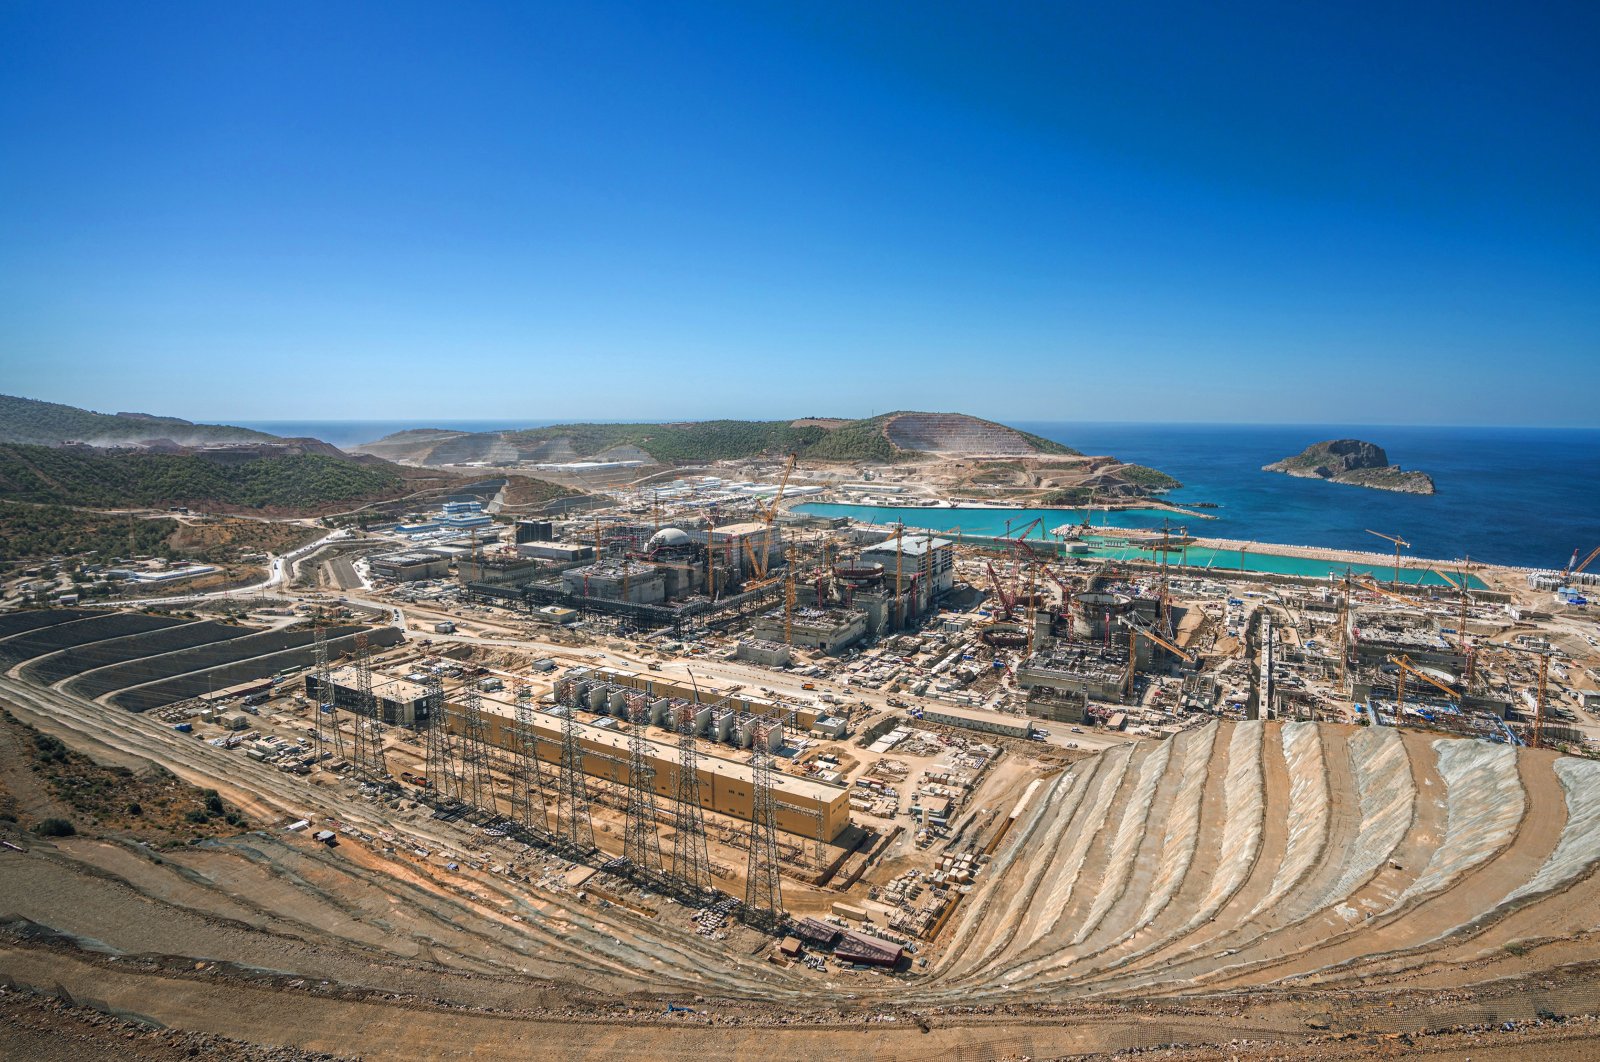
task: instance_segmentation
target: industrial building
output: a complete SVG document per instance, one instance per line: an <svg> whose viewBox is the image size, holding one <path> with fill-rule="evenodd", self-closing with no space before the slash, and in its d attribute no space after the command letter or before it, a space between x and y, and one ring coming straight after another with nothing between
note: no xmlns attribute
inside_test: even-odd
<svg viewBox="0 0 1600 1062"><path fill-rule="evenodd" d="M603 561L562 572L561 581L565 592L576 597L595 597L638 604L657 604L667 599L668 574L663 568L628 559L616 561Z"/></svg>
<svg viewBox="0 0 1600 1062"><path fill-rule="evenodd" d="M517 552L523 557L543 561L548 561L558 565L567 565L580 564L594 559L594 546L572 543L535 540L527 542L521 542L516 545Z"/></svg>
<svg viewBox="0 0 1600 1062"><path fill-rule="evenodd" d="M1415 665L1442 669L1457 677L1465 670L1466 658L1460 647L1450 642L1427 618L1392 614L1357 614L1351 623L1350 642L1359 666L1379 666L1391 655L1406 656Z"/></svg>
<svg viewBox="0 0 1600 1062"><path fill-rule="evenodd" d="M370 566L374 575L399 582L411 582L444 577L449 573L449 558L431 552L409 551L378 556L372 559Z"/></svg>
<svg viewBox="0 0 1600 1062"><path fill-rule="evenodd" d="M1008 737L1028 738L1033 730L1027 719L986 710L930 705L924 709L923 719L927 722L940 724Z"/></svg>
<svg viewBox="0 0 1600 1062"><path fill-rule="evenodd" d="M458 577L462 583L476 582L492 585L519 585L531 580L539 571L541 566L536 560L522 556L514 550L498 549L464 557L457 560Z"/></svg>
<svg viewBox="0 0 1600 1062"><path fill-rule="evenodd" d="M408 679L390 677L375 673L372 677L372 694L378 710L378 718L387 725L414 726L418 720L427 718L429 710L427 688ZM358 670L354 667L340 667L329 672L330 696L320 689L316 671L306 674L305 686L308 697L315 703L350 709L359 706Z"/></svg>
<svg viewBox="0 0 1600 1062"><path fill-rule="evenodd" d="M836 654L865 638L868 630L868 614L864 609L803 607L794 609L788 623L789 637L787 644L814 649L829 654ZM784 609L776 609L753 618L752 625L753 634L761 640L785 643L786 622Z"/></svg>
<svg viewBox="0 0 1600 1062"><path fill-rule="evenodd" d="M771 776L777 828L804 837L833 841L850 826L848 789L776 772ZM754 779L750 765L702 752L698 759L702 801L706 810L748 821L753 811ZM629 735L618 730L579 722L575 725L584 774L620 786L628 785ZM652 787L659 798L670 799L677 791L679 754L675 737L664 740L650 739L647 760L652 772ZM499 749L513 749L517 725L514 706L486 699L482 703L485 741ZM531 732L537 756L543 763L560 763L563 717L542 711L532 713ZM456 735L466 734L465 710L452 703L446 714L447 728Z"/></svg>
<svg viewBox="0 0 1600 1062"><path fill-rule="evenodd" d="M657 673L646 674L607 667L578 667L569 671L563 681L597 680L661 697L692 701L709 706L734 708L738 712L761 718L781 720L789 729L808 732L820 713L813 706L773 700L741 693L724 692L712 687L667 677Z"/></svg>
<svg viewBox="0 0 1600 1062"><path fill-rule="evenodd" d="M1017 685L1030 693L1027 709L1030 714L1059 721L1082 722L1086 700L1121 702L1124 696L1132 666L1125 641L1115 639L1108 643L1059 643L1031 655L1015 672Z"/></svg>
<svg viewBox="0 0 1600 1062"><path fill-rule="evenodd" d="M762 522L743 522L706 529L689 530L683 534L700 548L701 553L706 551L708 535L711 543L710 551L719 562L738 572L745 578L749 578L753 568L761 570L776 568L783 555L782 528ZM765 559L756 564L765 551Z"/></svg>
<svg viewBox="0 0 1600 1062"><path fill-rule="evenodd" d="M954 543L950 540L924 534L902 534L898 540L886 540L863 550L859 559L866 564L881 564L887 580L900 579L902 583L914 579L924 588L923 593L935 600L953 587L955 562Z"/></svg>
<svg viewBox="0 0 1600 1062"><path fill-rule="evenodd" d="M548 542L554 539L553 521L524 519L516 522L514 528L514 544L519 545L536 542Z"/></svg>
<svg viewBox="0 0 1600 1062"><path fill-rule="evenodd" d="M746 639L740 641L736 647L736 659L775 668L787 667L792 660L792 649L782 642L762 639Z"/></svg>

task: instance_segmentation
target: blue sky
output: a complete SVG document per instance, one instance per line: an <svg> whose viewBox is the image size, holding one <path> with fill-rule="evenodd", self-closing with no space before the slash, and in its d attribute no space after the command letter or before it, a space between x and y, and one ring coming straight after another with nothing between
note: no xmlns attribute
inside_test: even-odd
<svg viewBox="0 0 1600 1062"><path fill-rule="evenodd" d="M127 3L0 2L0 392L207 419L626 419L865 414L899 408L958 409L1003 419L1600 425L1593 368L1600 360L1600 5L942 4Z"/></svg>

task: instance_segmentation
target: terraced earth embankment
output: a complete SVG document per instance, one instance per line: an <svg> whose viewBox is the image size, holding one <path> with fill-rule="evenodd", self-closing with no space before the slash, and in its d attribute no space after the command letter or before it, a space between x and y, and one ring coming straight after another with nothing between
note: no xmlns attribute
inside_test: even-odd
<svg viewBox="0 0 1600 1062"><path fill-rule="evenodd" d="M922 966L892 977L830 969L826 974L766 962L767 944L749 934L714 941L696 933L687 910L656 897L648 910L597 902L566 882L568 864L319 774L305 779L174 733L164 724L70 692L3 677L0 702L20 718L97 757L159 763L257 818L262 830L162 851L113 837L28 842L26 853L0 852L0 978L52 986L176 1027L366 1057L572 1056L743 1057L762 1049L793 1057L1046 1057L1170 1043L1287 1042L1315 1057L1348 1057L1433 1028L1599 1011L1600 764L1418 733L1280 722L1213 723L1167 742L1120 746L1040 780L969 896ZM331 850L280 826L294 817L341 824L346 842Z"/></svg>
<svg viewBox="0 0 1600 1062"><path fill-rule="evenodd" d="M1113 751L1064 772L1033 800L921 990L929 1000L1020 1003L1086 999L1175 997L1293 985L1296 989L1398 982L1467 964L1517 968L1528 953L1556 941L1582 939L1600 926L1600 763L1429 734L1298 723L1217 723L1165 743Z"/></svg>

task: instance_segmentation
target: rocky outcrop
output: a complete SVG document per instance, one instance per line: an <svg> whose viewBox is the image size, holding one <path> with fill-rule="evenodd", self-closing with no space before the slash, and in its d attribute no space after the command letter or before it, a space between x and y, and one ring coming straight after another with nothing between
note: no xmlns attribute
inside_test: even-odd
<svg viewBox="0 0 1600 1062"><path fill-rule="evenodd" d="M1343 484L1407 493L1435 494L1435 485L1427 473L1403 469L1398 465L1391 464L1384 449L1370 442L1352 439L1340 439L1315 443L1299 454L1264 466L1264 470L1305 478L1317 478Z"/></svg>

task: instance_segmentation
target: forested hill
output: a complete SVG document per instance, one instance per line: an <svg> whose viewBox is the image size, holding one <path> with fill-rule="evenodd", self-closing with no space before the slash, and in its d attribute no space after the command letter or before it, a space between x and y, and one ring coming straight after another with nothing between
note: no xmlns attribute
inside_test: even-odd
<svg viewBox="0 0 1600 1062"><path fill-rule="evenodd" d="M220 511L254 511L277 514L319 514L399 496L409 490L403 476L392 466L376 462L360 462L318 454L256 457L248 460L217 462L201 456L130 451L100 452L86 448L0 444L0 500L58 504L85 507L165 507L181 505Z"/></svg>
<svg viewBox="0 0 1600 1062"><path fill-rule="evenodd" d="M627 460L675 465L793 453L810 460L894 462L939 453L1022 456L1074 454L1070 448L1025 432L968 415L897 412L860 420L821 418L773 421L720 420L697 422L613 424L577 423L520 430L477 433L430 429L404 431L361 446L356 450L393 460L428 465L479 463L502 464Z"/></svg>
<svg viewBox="0 0 1600 1062"><path fill-rule="evenodd" d="M230 442L255 442L276 440L275 436L250 429L224 425L196 424L183 419L134 413L103 414L68 405L0 394L0 442L22 443L51 446L72 442L85 442L103 446L130 445L165 440L183 446Z"/></svg>

